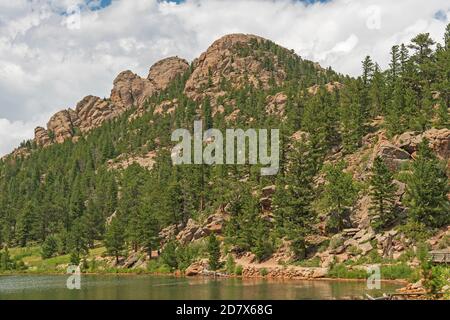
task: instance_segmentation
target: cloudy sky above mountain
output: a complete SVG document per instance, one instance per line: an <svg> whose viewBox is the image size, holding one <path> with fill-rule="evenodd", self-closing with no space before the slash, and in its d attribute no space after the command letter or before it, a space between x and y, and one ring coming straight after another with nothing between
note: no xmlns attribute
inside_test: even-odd
<svg viewBox="0 0 450 320"><path fill-rule="evenodd" d="M387 66L389 58L388 53L391 45L409 41L416 33L429 32L434 39L441 41L446 24L450 22L450 3L446 0L332 0L324 1L304 0L187 0L181 1L129 0L0 0L0 155L9 152L23 140L33 137L34 126L44 126L49 117L58 110L74 106L85 95L109 96L113 80L120 71L129 69L145 77L151 64L164 57L175 55L192 60L208 47L212 41L225 34L239 32L256 34L270 39L288 48L293 49L302 57L319 62L323 66L331 66L339 72L358 75L360 70L359 63L368 53L383 67Z"/></svg>

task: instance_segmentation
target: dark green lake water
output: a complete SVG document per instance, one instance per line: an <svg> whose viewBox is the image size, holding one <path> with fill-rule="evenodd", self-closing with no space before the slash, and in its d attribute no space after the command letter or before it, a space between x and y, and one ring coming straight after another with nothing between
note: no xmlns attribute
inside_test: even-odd
<svg viewBox="0 0 450 320"><path fill-rule="evenodd" d="M217 279L161 277L145 275L81 275L81 290L70 290L65 286L68 276L58 275L19 275L17 276L0 276L0 300L11 299L162 299L179 300L188 299L222 299L241 300L260 299L265 300L288 299L352 299L362 298L364 294L379 295L383 292L393 292L402 285L391 283L383 283L380 291L368 290L365 281L357 282L319 280L313 281L297 280L271 280L257 279L253 280L231 279Z"/></svg>

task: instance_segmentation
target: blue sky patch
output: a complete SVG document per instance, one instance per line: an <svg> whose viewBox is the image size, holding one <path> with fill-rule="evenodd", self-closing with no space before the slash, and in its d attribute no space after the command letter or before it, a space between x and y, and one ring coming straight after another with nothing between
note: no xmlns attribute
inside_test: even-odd
<svg viewBox="0 0 450 320"><path fill-rule="evenodd" d="M446 22L447 20L447 15L445 11L444 10L440 10L436 12L434 16L435 19Z"/></svg>

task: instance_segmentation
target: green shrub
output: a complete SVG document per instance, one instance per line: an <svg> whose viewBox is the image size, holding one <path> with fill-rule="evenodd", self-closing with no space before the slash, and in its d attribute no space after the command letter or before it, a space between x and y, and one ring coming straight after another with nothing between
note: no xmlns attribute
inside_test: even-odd
<svg viewBox="0 0 450 320"><path fill-rule="evenodd" d="M335 249L342 245L344 242L343 238L341 236L335 235L330 240L329 245L330 249Z"/></svg>
<svg viewBox="0 0 450 320"><path fill-rule="evenodd" d="M315 257L313 258L308 260L304 260L297 264L303 267L320 267L320 265L321 259L319 257Z"/></svg>
<svg viewBox="0 0 450 320"><path fill-rule="evenodd" d="M151 259L153 260L149 260L147 264L147 271L151 273L156 273L167 274L172 272L173 270L173 268L169 266L162 261L162 259Z"/></svg>
<svg viewBox="0 0 450 320"><path fill-rule="evenodd" d="M352 269L346 266L345 264L339 263L340 264L336 264L328 271L328 276L332 278L354 279L363 279L367 278L367 274L366 270L360 269Z"/></svg>
<svg viewBox="0 0 450 320"><path fill-rule="evenodd" d="M387 265L382 265L381 268L381 275L383 279L395 280L398 279L406 279L404 280L410 279L413 274L413 269L405 263L399 263L401 264Z"/></svg>
<svg viewBox="0 0 450 320"><path fill-rule="evenodd" d="M266 268L262 268L261 270L260 268L260 275L264 277L268 275L268 270Z"/></svg>
<svg viewBox="0 0 450 320"><path fill-rule="evenodd" d="M42 259L48 259L52 257L57 254L58 250L58 243L57 239L53 236L51 236L51 235L47 237L42 245L41 254Z"/></svg>
<svg viewBox="0 0 450 320"><path fill-rule="evenodd" d="M178 268L178 264L176 251L177 247L175 241L170 241L165 245L163 250L162 250L160 258L164 264L168 266L170 269L175 270Z"/></svg>
<svg viewBox="0 0 450 320"><path fill-rule="evenodd" d="M422 223L411 220L410 220L404 225L399 227L399 231L403 233L409 238L415 241L416 242L422 242L429 238L430 234L426 226Z"/></svg>
<svg viewBox="0 0 450 320"><path fill-rule="evenodd" d="M236 274L234 275L241 276L243 272L243 267L241 265L237 265L234 272Z"/></svg>
<svg viewBox="0 0 450 320"><path fill-rule="evenodd" d="M226 264L226 270L229 275L230 273L230 275L235 273L236 265L234 258L233 258L232 254L228 254Z"/></svg>
<svg viewBox="0 0 450 320"><path fill-rule="evenodd" d="M182 245L177 247L176 252L177 261L178 267L179 270L183 271L197 259L201 254L204 250L204 245L194 243L196 244L190 244L182 246Z"/></svg>
<svg viewBox="0 0 450 320"><path fill-rule="evenodd" d="M450 247L450 235L448 234L444 236L439 243L439 249L444 249Z"/></svg>
<svg viewBox="0 0 450 320"><path fill-rule="evenodd" d="M23 261L18 259L12 259L9 253L9 252L8 248L5 248L2 253L0 250L0 271L24 270L27 269L27 268Z"/></svg>
<svg viewBox="0 0 450 320"><path fill-rule="evenodd" d="M354 256L356 256L362 253L362 250L353 245L348 248L348 252Z"/></svg>

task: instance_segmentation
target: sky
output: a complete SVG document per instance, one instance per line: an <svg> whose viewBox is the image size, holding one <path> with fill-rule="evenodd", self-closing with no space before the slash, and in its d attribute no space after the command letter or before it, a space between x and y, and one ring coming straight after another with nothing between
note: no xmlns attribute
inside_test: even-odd
<svg viewBox="0 0 450 320"><path fill-rule="evenodd" d="M35 126L45 126L51 115L60 110L75 107L77 101L90 94L108 98L115 77L120 72L128 69L142 76L147 76L149 67L162 58L176 55L191 61L219 37L231 33L249 33L259 35L295 51L304 58L318 62L325 67L331 66L336 71L356 76L360 74L360 62L368 54L384 68L388 65L390 47L395 44L406 43L418 33L429 32L435 40L442 42L445 27L450 21L450 0L321 0L176 0L0 0L0 156L12 151L22 140L33 138Z"/></svg>

